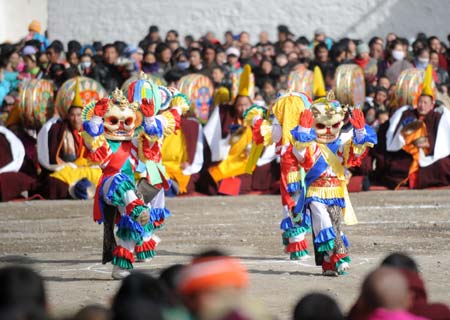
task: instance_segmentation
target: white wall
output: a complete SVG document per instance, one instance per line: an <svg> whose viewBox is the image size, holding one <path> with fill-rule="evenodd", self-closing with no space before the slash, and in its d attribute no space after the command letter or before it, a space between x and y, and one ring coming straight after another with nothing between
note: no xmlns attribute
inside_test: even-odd
<svg viewBox="0 0 450 320"><path fill-rule="evenodd" d="M25 37L28 32L28 24L34 19L40 20L43 33L47 27L47 0L0 0L0 43L7 41L16 42Z"/></svg>
<svg viewBox="0 0 450 320"><path fill-rule="evenodd" d="M411 39L419 31L437 35L446 41L446 36L450 31L449 19L450 15L450 1L446 0L298 0L168 0L160 1L148 0L48 0L48 26L50 39L59 39L65 42L75 38L87 43L97 39L106 42L120 39L135 44L147 33L149 25L154 24L158 25L163 33L172 28L177 30L183 35L187 32L197 37L210 30L214 31L217 37L222 41L224 31L230 29L236 33L242 30L249 31L252 36L252 42L257 42L257 34L263 30L269 31L273 40L276 35L276 26L281 23L288 25L295 34L311 37L314 30L320 26L331 36L337 38L346 36L367 39L373 35L385 36L390 30Z"/></svg>

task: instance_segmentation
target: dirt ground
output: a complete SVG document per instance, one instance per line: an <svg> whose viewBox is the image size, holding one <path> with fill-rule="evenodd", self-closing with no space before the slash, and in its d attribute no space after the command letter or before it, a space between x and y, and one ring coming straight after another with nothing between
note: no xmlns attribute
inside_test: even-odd
<svg viewBox="0 0 450 320"><path fill-rule="evenodd" d="M298 262L289 261L287 255L283 254L278 226L281 217L280 196L203 197L168 199L168 206L173 212L165 229L158 233L162 240L159 246L158 256L147 264L136 264L136 268L157 276L161 270L171 264L188 262L192 255L206 248L219 247L242 259L250 273L252 283L248 293L260 300L269 311L280 319L288 319L296 302L303 295L312 291L320 291L333 295L346 312L357 296L362 279L372 269L377 266L382 258L394 251L402 251L413 255L418 262L427 286L430 299L450 304L450 190L428 191L391 191L351 194L352 202L360 222L357 226L345 227L351 246L352 267L348 275L336 278L322 277L320 268L315 266L313 257L306 261ZM83 306L93 303L108 304L121 282L110 280L111 265L100 264L101 255L102 227L93 222L91 216L92 202L70 201L32 201L0 204L0 266L15 263L32 266L46 278L51 311L57 315L71 314Z"/></svg>

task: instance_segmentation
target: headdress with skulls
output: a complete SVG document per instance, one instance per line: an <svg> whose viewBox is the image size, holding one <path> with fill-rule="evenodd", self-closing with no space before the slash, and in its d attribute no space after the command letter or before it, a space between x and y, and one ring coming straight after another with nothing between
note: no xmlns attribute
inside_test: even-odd
<svg viewBox="0 0 450 320"><path fill-rule="evenodd" d="M129 102L127 98L123 94L121 90L117 89L112 92L112 93L109 99L109 106L103 118L104 120L105 136L107 139L120 141L127 140L131 140L134 134L135 129L141 125L142 121L142 116L138 110L139 106L137 102Z"/></svg>
<svg viewBox="0 0 450 320"><path fill-rule="evenodd" d="M315 130L317 137L317 141L323 143L330 143L334 141L338 138L348 110L348 106L343 106L335 99L332 91L327 94L327 97L318 99L314 101L310 108L313 114L315 121Z"/></svg>

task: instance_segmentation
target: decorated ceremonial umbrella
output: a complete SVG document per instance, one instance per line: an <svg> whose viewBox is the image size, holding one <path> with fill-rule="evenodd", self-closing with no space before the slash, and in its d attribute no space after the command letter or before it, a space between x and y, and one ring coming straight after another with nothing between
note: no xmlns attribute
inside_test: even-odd
<svg viewBox="0 0 450 320"><path fill-rule="evenodd" d="M364 73L362 69L357 65L351 64L343 64L338 67L336 71L335 77L336 81L336 90L337 100L342 104L346 104L354 106L363 105L365 101L365 84Z"/></svg>
<svg viewBox="0 0 450 320"><path fill-rule="evenodd" d="M179 82L178 88L180 92L186 95L191 102L191 109L194 113L197 119L203 124L207 122L212 107L214 87L212 81L206 76L199 74L190 74L181 78Z"/></svg>
<svg viewBox="0 0 450 320"><path fill-rule="evenodd" d="M65 117L68 111L71 106L75 96L76 87L77 83L80 97L82 101L83 106L87 106L90 102L95 101L107 96L107 93L100 83L90 78L84 77L76 77L70 79L63 83L61 87L58 91L55 102L55 107L56 111L61 118Z"/></svg>
<svg viewBox="0 0 450 320"><path fill-rule="evenodd" d="M424 71L414 68L408 69L401 72L397 80L396 87L396 97L398 106L409 105L413 106L415 108L417 107L418 99L421 93L424 75ZM431 86L436 96L436 86L433 80Z"/></svg>
<svg viewBox="0 0 450 320"><path fill-rule="evenodd" d="M167 86L167 82L161 77L157 75L141 72L141 74L135 75L132 76L125 81L122 86L121 89L125 94L128 90L129 85L133 82L140 79L146 79L150 80L154 83L159 86Z"/></svg>
<svg viewBox="0 0 450 320"><path fill-rule="evenodd" d="M26 79L19 85L19 104L18 104L21 116L24 122L24 125L28 128L39 130L42 125L50 118L53 116L54 110L54 89L53 82L49 80L39 79Z"/></svg>

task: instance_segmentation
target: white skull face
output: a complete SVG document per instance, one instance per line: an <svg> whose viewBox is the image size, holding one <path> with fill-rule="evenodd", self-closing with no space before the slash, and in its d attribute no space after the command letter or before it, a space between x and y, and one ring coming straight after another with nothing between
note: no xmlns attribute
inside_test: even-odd
<svg viewBox="0 0 450 320"><path fill-rule="evenodd" d="M317 138L316 137L317 142L322 143L330 143L335 141L339 136L342 127L344 123L343 121L339 121L335 123L331 123L328 121L324 123L316 122L315 125L315 130Z"/></svg>
<svg viewBox="0 0 450 320"><path fill-rule="evenodd" d="M115 104L111 104L104 116L105 138L112 140L131 140L133 136L136 125L136 113L132 109L128 108L121 108Z"/></svg>

